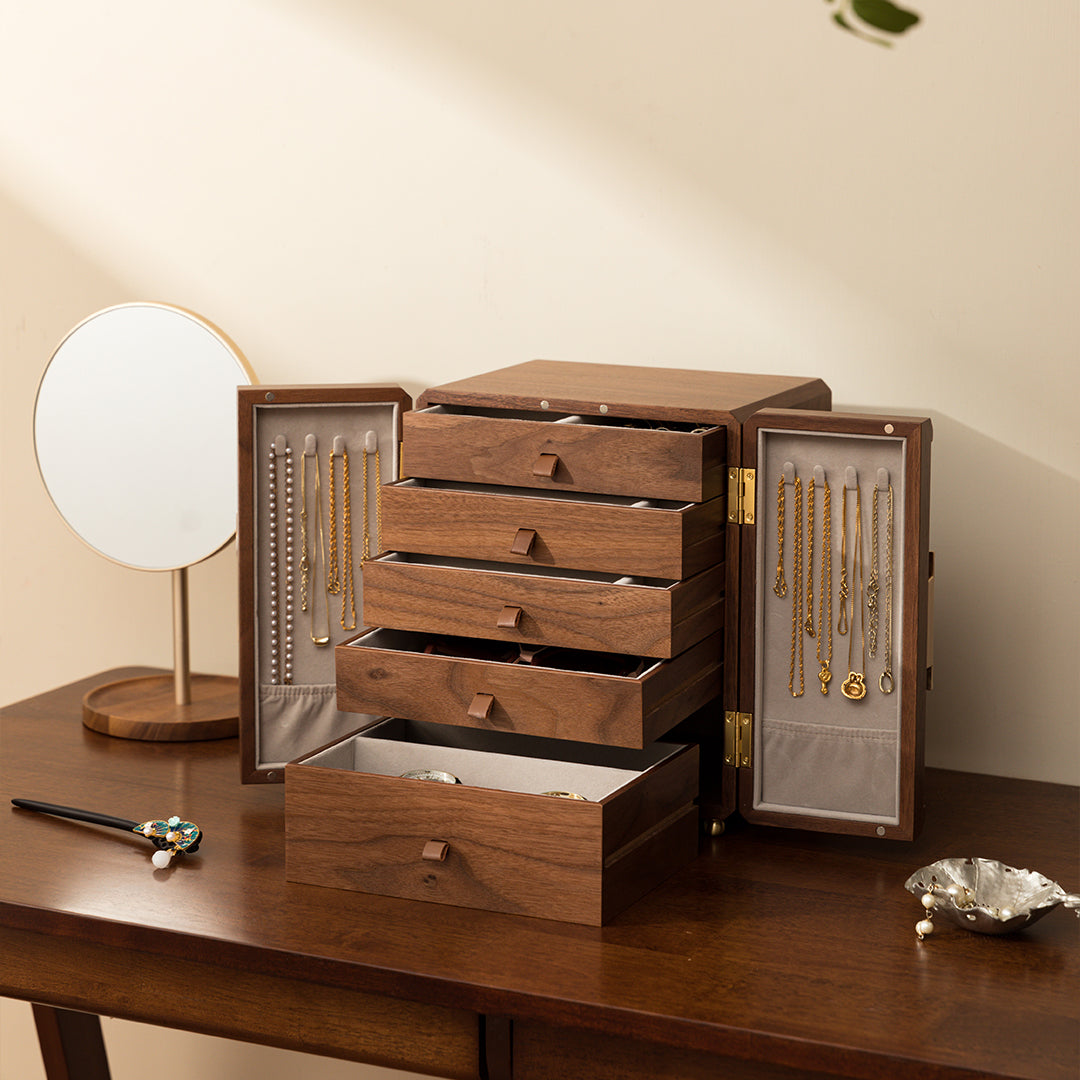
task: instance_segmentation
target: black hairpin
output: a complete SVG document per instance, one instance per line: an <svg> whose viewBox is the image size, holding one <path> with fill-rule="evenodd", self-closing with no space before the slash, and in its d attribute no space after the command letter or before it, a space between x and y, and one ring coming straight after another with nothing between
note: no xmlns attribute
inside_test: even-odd
<svg viewBox="0 0 1080 1080"><path fill-rule="evenodd" d="M166 820L150 820L143 823L86 810L25 799L14 798L12 804L22 809L85 822L139 834L149 839L157 849L152 856L154 866L160 869L168 867L174 855L183 853L194 854L198 849L203 836L198 826L174 816Z"/></svg>

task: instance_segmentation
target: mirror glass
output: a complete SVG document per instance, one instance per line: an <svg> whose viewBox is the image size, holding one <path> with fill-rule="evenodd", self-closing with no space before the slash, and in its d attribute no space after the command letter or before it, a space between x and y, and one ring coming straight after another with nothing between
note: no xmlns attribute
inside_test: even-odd
<svg viewBox="0 0 1080 1080"><path fill-rule="evenodd" d="M143 570L174 570L201 561L221 549L234 535L237 504L236 390L254 380L245 359L223 333L193 313L163 304L133 303L98 311L75 327L57 347L42 378L35 407L34 438L39 471L53 503L70 528L91 547L112 561Z"/></svg>

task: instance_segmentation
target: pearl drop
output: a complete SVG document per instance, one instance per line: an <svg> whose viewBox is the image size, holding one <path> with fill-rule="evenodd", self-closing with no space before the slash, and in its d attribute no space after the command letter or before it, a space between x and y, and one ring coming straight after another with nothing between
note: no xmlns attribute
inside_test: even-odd
<svg viewBox="0 0 1080 1080"><path fill-rule="evenodd" d="M1007 921L1015 917L1015 912L1010 907L1002 907L999 913L1001 921Z"/></svg>
<svg viewBox="0 0 1080 1080"><path fill-rule="evenodd" d="M917 934L921 938L928 936L933 933L934 925L932 921L928 919L917 922L915 929Z"/></svg>
<svg viewBox="0 0 1080 1080"><path fill-rule="evenodd" d="M152 862L155 867L159 869L167 868L170 864L173 853L168 850L162 849L154 852L152 856Z"/></svg>
<svg viewBox="0 0 1080 1080"><path fill-rule="evenodd" d="M927 891L921 898L921 902L925 909L932 910L936 905L937 901L933 894Z"/></svg>

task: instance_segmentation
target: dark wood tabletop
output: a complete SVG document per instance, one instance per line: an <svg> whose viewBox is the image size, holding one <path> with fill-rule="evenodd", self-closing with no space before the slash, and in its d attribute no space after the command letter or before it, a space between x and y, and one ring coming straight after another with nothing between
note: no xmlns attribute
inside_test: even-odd
<svg viewBox="0 0 1080 1080"><path fill-rule="evenodd" d="M236 740L151 745L88 731L80 722L80 697L91 685L144 670L126 668L51 692L4 709L0 733L0 993L63 1009L95 1012L452 1076L716 1076L794 1077L807 1075L1071 1078L1080 1076L1080 919L1062 907L1017 935L984 936L945 926L920 943L913 929L923 910L902 885L912 871L941 857L980 856L1035 870L1080 892L1080 809L1077 788L930 769L925 829L914 844L740 825L703 842L699 859L601 929L288 883L284 874L283 788L240 784ZM151 868L149 843L139 837L10 808L12 796L80 806L138 820L176 815L199 824L206 836L200 851L159 872Z"/></svg>

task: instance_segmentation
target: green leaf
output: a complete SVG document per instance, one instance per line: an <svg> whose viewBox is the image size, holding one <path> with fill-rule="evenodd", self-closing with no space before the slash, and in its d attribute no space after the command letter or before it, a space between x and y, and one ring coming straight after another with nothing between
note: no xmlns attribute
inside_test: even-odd
<svg viewBox="0 0 1080 1080"><path fill-rule="evenodd" d="M852 9L859 18L869 25L888 33L898 34L902 33L920 21L920 15L899 7L887 0L853 0Z"/></svg>

